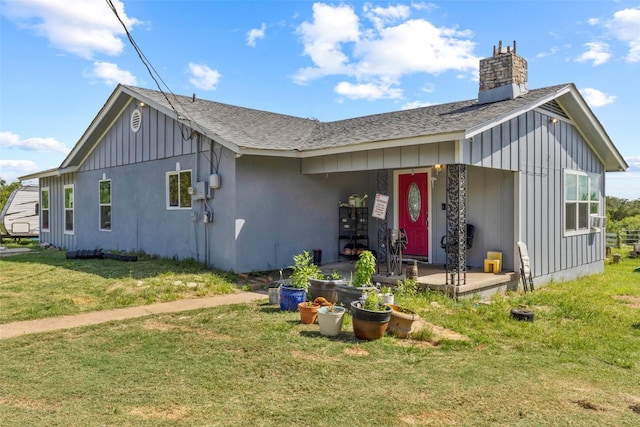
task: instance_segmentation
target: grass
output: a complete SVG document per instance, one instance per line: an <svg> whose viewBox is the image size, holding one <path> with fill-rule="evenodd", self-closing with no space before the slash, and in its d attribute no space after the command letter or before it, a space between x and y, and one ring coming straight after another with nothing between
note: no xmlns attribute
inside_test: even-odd
<svg viewBox="0 0 640 427"><path fill-rule="evenodd" d="M234 275L207 270L202 265L192 261L177 261L152 257L139 254L137 262L126 262L110 259L66 259L65 251L43 250L32 244L27 246L35 251L28 254L0 258L0 324L12 321L36 319L62 315L163 302L187 298L229 293L235 290ZM2 244L9 247L18 245Z"/></svg>
<svg viewBox="0 0 640 427"><path fill-rule="evenodd" d="M301 325L297 313L282 312L265 301L182 313L158 315L90 327L2 340L0 347L0 425L234 426L239 425L276 426L286 425L413 426L417 425L520 426L560 425L583 426L603 425L632 426L640 423L640 274L632 271L640 262L625 259L619 264L607 265L605 273L570 282L551 284L532 293L500 295L490 301L462 300L457 302L432 292L404 298L396 295L396 303L419 313L424 320L467 337L462 341L438 337L432 328L408 341L389 336L369 343L354 338L348 316L339 338L320 337L317 325ZM534 323L511 320L510 307L528 306L536 314ZM27 254L11 261L31 272L41 267L26 263ZM75 265L63 277L88 274ZM1 276L5 277L6 259L0 259ZM134 280L158 279L149 273ZM30 286L23 282L21 292L29 294ZM13 304L22 305L22 299L13 299ZM0 294L6 294L4 279ZM3 301L3 311L12 305ZM212 273L196 271L196 275Z"/></svg>

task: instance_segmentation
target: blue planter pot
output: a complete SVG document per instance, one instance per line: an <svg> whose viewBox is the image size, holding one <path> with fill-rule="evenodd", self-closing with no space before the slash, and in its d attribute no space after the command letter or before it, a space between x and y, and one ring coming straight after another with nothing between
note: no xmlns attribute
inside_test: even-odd
<svg viewBox="0 0 640 427"><path fill-rule="evenodd" d="M306 301L306 293L305 289L292 288L284 285L280 287L280 306L281 310L286 311L298 311L298 304Z"/></svg>

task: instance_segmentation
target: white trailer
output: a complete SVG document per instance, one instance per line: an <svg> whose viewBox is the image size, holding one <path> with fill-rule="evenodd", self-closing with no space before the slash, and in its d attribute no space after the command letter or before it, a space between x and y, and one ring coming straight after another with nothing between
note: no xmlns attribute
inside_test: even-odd
<svg viewBox="0 0 640 427"><path fill-rule="evenodd" d="M0 215L0 223L4 228L9 237L38 237L40 225L39 222L39 186L29 185L23 186L13 191L9 197Z"/></svg>

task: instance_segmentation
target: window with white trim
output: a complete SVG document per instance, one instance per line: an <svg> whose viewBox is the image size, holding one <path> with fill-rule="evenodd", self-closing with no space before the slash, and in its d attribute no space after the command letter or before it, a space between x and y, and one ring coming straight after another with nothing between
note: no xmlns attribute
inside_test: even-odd
<svg viewBox="0 0 640 427"><path fill-rule="evenodd" d="M49 231L49 187L43 187L41 190L40 216L41 224L41 230L45 231Z"/></svg>
<svg viewBox="0 0 640 427"><path fill-rule="evenodd" d="M111 180L99 180L99 226L100 230L107 231L111 231Z"/></svg>
<svg viewBox="0 0 640 427"><path fill-rule="evenodd" d="M191 170L182 171L168 172L166 175L167 201L167 209L190 209L192 205L191 202L191 195L188 190L191 186Z"/></svg>
<svg viewBox="0 0 640 427"><path fill-rule="evenodd" d="M73 234L74 230L74 185L64 185L64 203L65 233L68 234Z"/></svg>
<svg viewBox="0 0 640 427"><path fill-rule="evenodd" d="M565 170L564 175L564 226L565 234L585 233L590 231L590 221L591 215L600 215L601 199L600 182L601 178L600 175L569 170Z"/></svg>

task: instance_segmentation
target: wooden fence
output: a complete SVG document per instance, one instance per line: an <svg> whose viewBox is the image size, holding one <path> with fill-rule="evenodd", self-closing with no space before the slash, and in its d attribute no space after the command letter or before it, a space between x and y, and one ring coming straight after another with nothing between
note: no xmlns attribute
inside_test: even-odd
<svg viewBox="0 0 640 427"><path fill-rule="evenodd" d="M629 246L640 243L640 230L622 230L616 233L606 233L606 246L619 248L623 245L629 245Z"/></svg>

